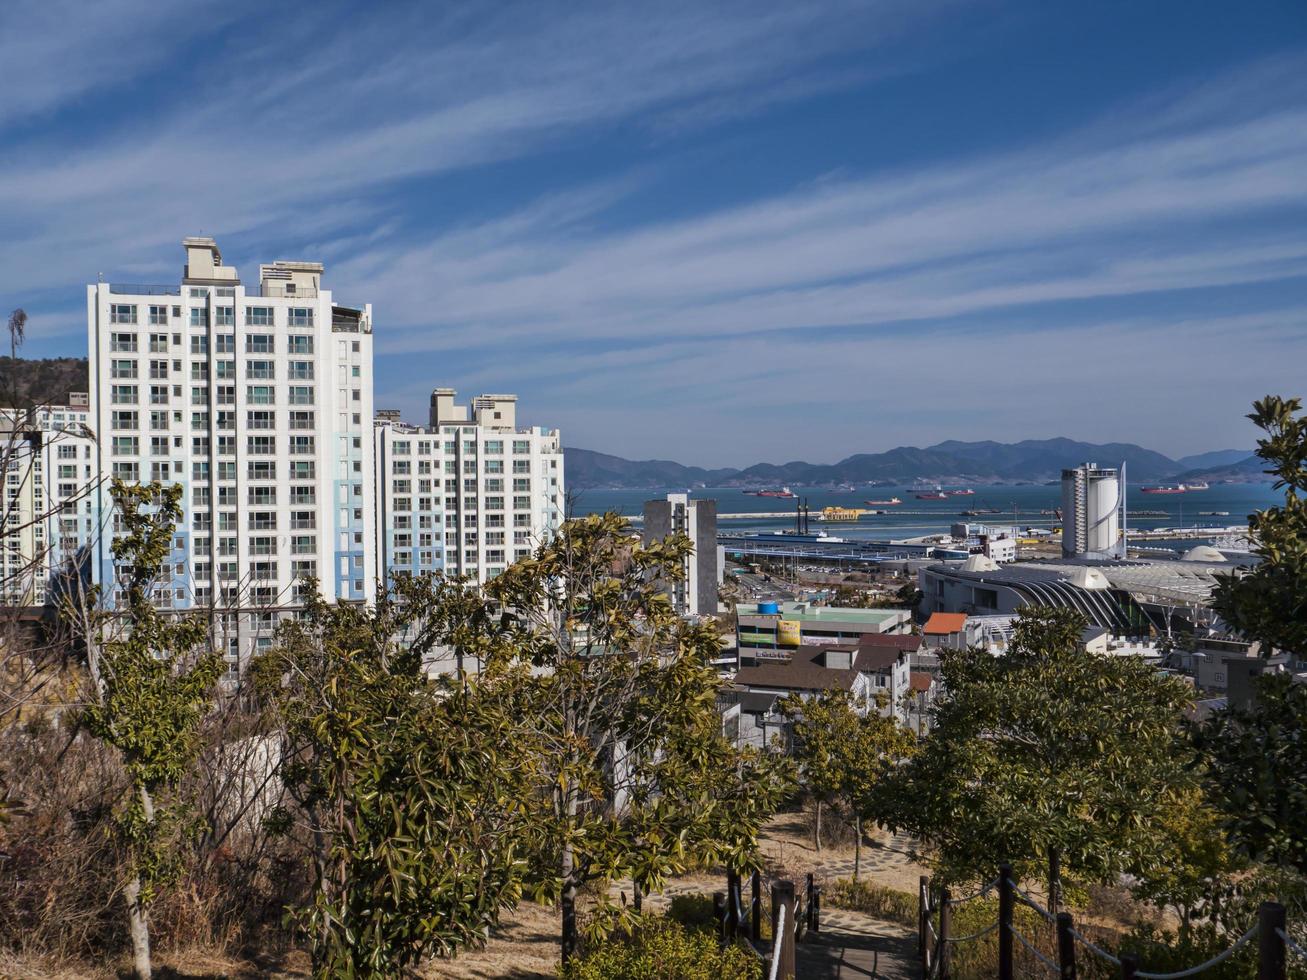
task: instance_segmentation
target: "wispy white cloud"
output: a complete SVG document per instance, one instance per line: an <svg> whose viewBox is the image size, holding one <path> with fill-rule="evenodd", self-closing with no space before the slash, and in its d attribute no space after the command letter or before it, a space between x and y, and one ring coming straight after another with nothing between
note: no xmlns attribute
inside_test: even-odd
<svg viewBox="0 0 1307 980"><path fill-rule="evenodd" d="M30 137L0 168L0 290L52 288L113 256L116 268L154 262L182 229L204 228L213 235L253 234L300 244L313 238L301 228L307 215L379 190L395 180L435 174L529 153L584 129L636 116L652 119L659 111L689 113L696 104L741 95L740 111L759 108L759 96L777 77L800 76L833 51L875 47L923 18L914 5L890 0L873 3L827 0L810 4L504 5L480 19L429 5L381 5L345 23L328 9L296 19L295 25L223 47L169 99L147 113L123 113L114 126ZM57 90L35 76L14 102L34 106L65 102L107 69L99 60L108 43L90 26L69 15L63 30L40 33L68 37L60 52L49 42L49 57L94 51L86 70ZM122 1L99 6L112 23L155 23ZM134 55L150 44L131 44L133 69L150 62ZM242 32L259 26L261 16L239 23ZM781 85L775 98L794 97Z"/></svg>
<svg viewBox="0 0 1307 980"><path fill-rule="evenodd" d="M714 335L936 319L1032 304L1264 281L1302 274L1307 231L1244 225L1247 217L1307 206L1307 110L1284 107L1254 118L1207 118L1186 132L1088 144L1078 137L922 172L898 173L808 187L742 207L600 234L576 235L569 225L541 227L509 219L424 242L402 241L372 251L359 274L348 260L337 272L347 280L365 281L389 296L387 350L415 351L468 345L490 326L498 340L635 340L653 334Z"/></svg>

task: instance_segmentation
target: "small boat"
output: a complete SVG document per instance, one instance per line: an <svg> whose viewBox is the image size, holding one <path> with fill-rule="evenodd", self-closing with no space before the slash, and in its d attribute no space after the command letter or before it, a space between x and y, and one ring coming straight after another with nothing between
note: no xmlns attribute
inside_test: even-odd
<svg viewBox="0 0 1307 980"><path fill-rule="evenodd" d="M974 495L975 491L969 488L962 489L958 489L946 491L947 496L965 496Z"/></svg>
<svg viewBox="0 0 1307 980"><path fill-rule="evenodd" d="M1200 512L1200 516L1229 516L1230 512L1228 511L1209 511L1205 512Z"/></svg>
<svg viewBox="0 0 1307 980"><path fill-rule="evenodd" d="M890 499L880 500L865 500L864 503L868 505L877 506L890 506L902 504L902 499L895 497Z"/></svg>
<svg viewBox="0 0 1307 980"><path fill-rule="evenodd" d="M1184 484L1177 484L1173 485L1166 485L1148 486L1142 487L1140 492L1146 494L1181 494L1187 492L1187 486Z"/></svg>

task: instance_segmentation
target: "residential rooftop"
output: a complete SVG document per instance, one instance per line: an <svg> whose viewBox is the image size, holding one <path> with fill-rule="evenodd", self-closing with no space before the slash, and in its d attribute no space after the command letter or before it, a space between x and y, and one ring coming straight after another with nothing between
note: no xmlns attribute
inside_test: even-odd
<svg viewBox="0 0 1307 980"><path fill-rule="evenodd" d="M758 603L739 603L736 608L738 615L753 616L778 615L780 619L796 620L802 622L857 623L878 625L900 619L905 610L899 609L868 609L832 606L820 606L808 602L785 601L777 603L778 613L762 612Z"/></svg>

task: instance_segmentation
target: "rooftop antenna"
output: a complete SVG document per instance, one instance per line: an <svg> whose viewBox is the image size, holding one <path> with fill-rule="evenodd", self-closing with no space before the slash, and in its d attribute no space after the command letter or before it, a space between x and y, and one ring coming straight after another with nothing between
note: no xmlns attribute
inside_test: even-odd
<svg viewBox="0 0 1307 980"><path fill-rule="evenodd" d="M1121 464L1120 497L1120 512L1121 538L1119 546L1120 559L1124 560L1128 558L1128 519L1127 496L1127 475L1126 462L1124 459Z"/></svg>

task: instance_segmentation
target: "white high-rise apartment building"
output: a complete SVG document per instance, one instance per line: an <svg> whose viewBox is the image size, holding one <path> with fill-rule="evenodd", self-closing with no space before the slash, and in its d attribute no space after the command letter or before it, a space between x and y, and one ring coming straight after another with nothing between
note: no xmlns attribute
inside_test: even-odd
<svg viewBox="0 0 1307 980"><path fill-rule="evenodd" d="M516 423L516 396L488 394L476 397L470 407L455 405L455 390L437 387L431 397L429 426L403 424L394 412L379 413L374 430L377 492L376 549L382 569L416 576L437 571L468 576L484 583L559 529L565 512L563 458L559 430L536 427L519 428Z"/></svg>
<svg viewBox="0 0 1307 980"><path fill-rule="evenodd" d="M211 238L185 238L186 265L179 285L149 286L103 283L87 286L91 427L99 439L96 477L181 484L185 511L159 592L160 604L177 608L214 608L240 629L240 643L232 636L231 653L245 645L247 620L262 629L275 623L277 609L299 603L301 576L315 575L327 600L372 600L377 574L371 519L373 511L373 447L372 306L341 306L324 286L321 263L280 261L261 265L258 284L244 284ZM94 540L92 579L109 584L114 571L108 535ZM221 611L254 607L263 611L247 617ZM107 492L98 503L107 512Z"/></svg>
<svg viewBox="0 0 1307 980"><path fill-rule="evenodd" d="M73 392L68 405L38 405L29 409L0 411L0 454L4 468L3 529L0 533L0 604L41 606L54 598L50 588L56 575L77 574L80 548L96 536L96 444L87 429L88 416L87 395Z"/></svg>

